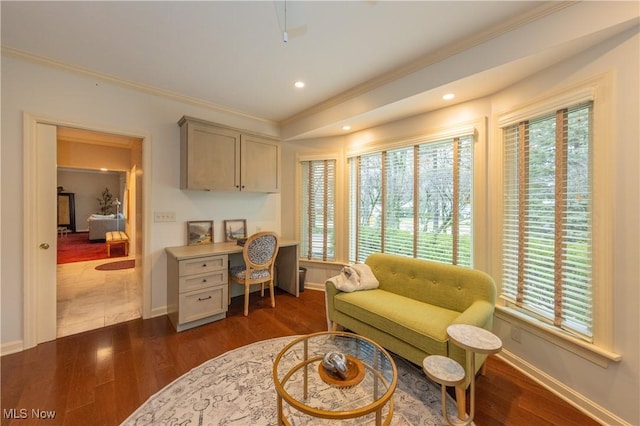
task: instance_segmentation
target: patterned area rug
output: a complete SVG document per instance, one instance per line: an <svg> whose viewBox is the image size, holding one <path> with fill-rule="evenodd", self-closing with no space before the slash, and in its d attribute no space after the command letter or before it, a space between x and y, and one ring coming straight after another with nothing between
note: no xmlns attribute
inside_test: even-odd
<svg viewBox="0 0 640 426"><path fill-rule="evenodd" d="M127 419L121 424L125 426L156 425L275 425L277 421L277 397L272 376L273 362L279 351L296 336L291 336L262 341L228 352L206 362L182 376L151 397ZM395 410L391 425L399 426L414 425L443 425L439 386L430 381L419 368L394 356L398 372L398 384L394 394ZM291 423L297 425L310 425L329 424L318 419L296 418ZM455 402L450 397L446 406L452 419L457 419ZM371 424L371 420L363 421L352 420L340 423L347 425ZM337 397L351 397L346 390L337 390Z"/></svg>

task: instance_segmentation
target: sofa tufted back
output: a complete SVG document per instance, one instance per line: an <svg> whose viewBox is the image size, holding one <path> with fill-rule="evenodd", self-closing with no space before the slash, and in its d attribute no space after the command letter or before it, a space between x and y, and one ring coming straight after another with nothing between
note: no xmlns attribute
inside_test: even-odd
<svg viewBox="0 0 640 426"><path fill-rule="evenodd" d="M433 305L460 312L466 310L474 301L484 300L495 306L496 298L496 285L493 279L487 274L478 270L436 262L388 254L376 253L369 256L365 262L372 270L379 282L380 289L425 302Z"/></svg>

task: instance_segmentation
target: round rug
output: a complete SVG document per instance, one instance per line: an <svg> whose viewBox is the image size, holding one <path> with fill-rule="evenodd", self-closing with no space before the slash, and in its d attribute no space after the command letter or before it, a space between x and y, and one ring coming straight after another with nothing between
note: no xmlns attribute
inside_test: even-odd
<svg viewBox="0 0 640 426"><path fill-rule="evenodd" d="M277 398L272 375L273 362L279 351L296 336L289 336L262 341L227 352L206 362L180 377L151 397L121 424L126 426L195 424L200 425L275 425L277 417ZM398 373L398 384L394 394L395 410L391 424L397 426L416 425L442 425L444 420L441 415L440 387L429 380L418 367L394 356ZM304 419L296 419L295 425L317 425L330 422L319 419ZM456 406L452 398L448 397L447 408L451 418L456 418ZM340 424L351 425L366 424L354 419Z"/></svg>

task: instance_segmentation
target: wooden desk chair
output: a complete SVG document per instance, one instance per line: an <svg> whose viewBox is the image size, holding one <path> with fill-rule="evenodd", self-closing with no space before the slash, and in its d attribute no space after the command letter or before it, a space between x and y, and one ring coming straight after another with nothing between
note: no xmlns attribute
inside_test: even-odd
<svg viewBox="0 0 640 426"><path fill-rule="evenodd" d="M254 234L247 238L243 248L243 253L244 265L231 267L229 271L229 305L231 302L231 291L232 283L236 283L245 286L244 297L244 316L248 316L248 309L250 289L250 285L261 284L261 296L264 297L264 287L265 283L269 284L270 295L271 299L271 306L275 309L274 284L274 269L275 261L279 248L279 242L277 234L269 231L265 231Z"/></svg>

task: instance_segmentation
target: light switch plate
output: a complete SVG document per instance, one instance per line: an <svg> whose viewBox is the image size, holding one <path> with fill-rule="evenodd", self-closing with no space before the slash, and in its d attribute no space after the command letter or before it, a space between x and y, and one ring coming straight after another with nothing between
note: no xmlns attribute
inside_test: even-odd
<svg viewBox="0 0 640 426"><path fill-rule="evenodd" d="M174 212L156 212L158 211L154 212L154 222L175 222L176 220L176 213Z"/></svg>

